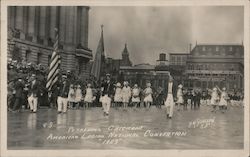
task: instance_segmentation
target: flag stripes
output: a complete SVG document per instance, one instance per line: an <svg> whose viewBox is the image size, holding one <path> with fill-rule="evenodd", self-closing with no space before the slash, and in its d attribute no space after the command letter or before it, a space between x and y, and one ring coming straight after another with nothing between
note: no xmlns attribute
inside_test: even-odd
<svg viewBox="0 0 250 157"><path fill-rule="evenodd" d="M54 84L58 81L60 65L60 56L58 52L58 31L59 30L55 29L55 35L56 33L55 42L53 46L53 51L50 61L49 72L48 74L46 87L48 90L49 91L51 90Z"/></svg>

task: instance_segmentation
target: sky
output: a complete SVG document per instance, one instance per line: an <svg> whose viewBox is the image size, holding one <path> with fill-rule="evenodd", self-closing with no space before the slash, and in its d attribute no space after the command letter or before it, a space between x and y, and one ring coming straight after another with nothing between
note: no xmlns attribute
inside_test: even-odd
<svg viewBox="0 0 250 157"><path fill-rule="evenodd" d="M93 56L95 56L96 51L101 32L101 26L103 23L105 52L106 56L111 57L116 59L121 58L121 54L124 48L125 43L127 43L127 47L130 55L130 59L134 65L144 63L156 64L156 61L159 57L159 53L188 53L190 44L194 47L197 40L197 43L227 44L241 44L244 38L244 12L243 7L239 6L166 6L162 7L158 6L153 7L141 6L111 6L113 7L105 6L94 6L90 7L89 16L89 47L93 52Z"/></svg>

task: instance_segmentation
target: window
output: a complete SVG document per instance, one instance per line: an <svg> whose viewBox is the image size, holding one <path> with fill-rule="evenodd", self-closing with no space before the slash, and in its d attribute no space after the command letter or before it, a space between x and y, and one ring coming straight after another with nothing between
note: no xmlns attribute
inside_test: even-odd
<svg viewBox="0 0 250 157"><path fill-rule="evenodd" d="M31 51L30 50L26 50L25 54L25 58L27 62L31 62Z"/></svg>
<svg viewBox="0 0 250 157"><path fill-rule="evenodd" d="M231 45L229 48L229 51L233 51L233 49Z"/></svg>
<svg viewBox="0 0 250 157"><path fill-rule="evenodd" d="M216 52L220 51L219 50L219 47L217 45L216 47Z"/></svg>
<svg viewBox="0 0 250 157"><path fill-rule="evenodd" d="M206 51L206 47L204 45L202 48L202 51Z"/></svg>
<svg viewBox="0 0 250 157"><path fill-rule="evenodd" d="M37 58L37 64L41 64L42 60L42 53L38 53Z"/></svg>

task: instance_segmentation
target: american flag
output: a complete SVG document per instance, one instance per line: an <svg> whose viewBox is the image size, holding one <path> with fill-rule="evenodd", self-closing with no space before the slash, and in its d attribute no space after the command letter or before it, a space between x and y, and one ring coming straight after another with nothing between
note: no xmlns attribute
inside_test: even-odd
<svg viewBox="0 0 250 157"><path fill-rule="evenodd" d="M60 61L61 63L60 56L58 50L58 40L59 38L58 33L58 29L55 29L55 42L53 47L53 51L50 61L49 72L48 74L46 88L49 90L47 91L51 91L52 88L54 84L58 81L60 66Z"/></svg>

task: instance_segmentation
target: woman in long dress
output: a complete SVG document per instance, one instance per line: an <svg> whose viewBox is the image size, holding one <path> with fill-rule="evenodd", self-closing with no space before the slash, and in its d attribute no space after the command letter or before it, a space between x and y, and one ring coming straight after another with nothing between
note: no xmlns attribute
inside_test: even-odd
<svg viewBox="0 0 250 157"><path fill-rule="evenodd" d="M219 97L218 93L217 89L218 90L215 86L213 89L214 90L207 89L211 92L211 96L210 105L212 105L213 109L211 112L216 112L216 111L218 104Z"/></svg>
<svg viewBox="0 0 250 157"><path fill-rule="evenodd" d="M183 105L184 101L183 97L183 93L182 89L183 87L181 83L179 86L178 84L177 97L177 101L176 102L178 106L178 109L176 110L180 111L180 106Z"/></svg>
<svg viewBox="0 0 250 157"><path fill-rule="evenodd" d="M88 107L92 106L93 100L94 102L93 89L92 90L91 85L89 82L87 85L85 97L84 98L85 108L90 108Z"/></svg>
<svg viewBox="0 0 250 157"><path fill-rule="evenodd" d="M153 101L152 95L153 93L153 91L151 87L151 83L149 81L147 84L147 88L144 89L144 92L145 96L144 101L146 105L146 109L150 109L149 108Z"/></svg>
<svg viewBox="0 0 250 157"><path fill-rule="evenodd" d="M77 88L75 92L75 99L76 105L76 109L78 109L81 103L82 99L82 93L81 86L79 85L77 85Z"/></svg>
<svg viewBox="0 0 250 157"><path fill-rule="evenodd" d="M227 107L227 102L229 97L228 96L227 91L226 93L226 89L224 86L221 91L219 87L217 87L221 94L219 104L219 109L220 109L222 113L224 113Z"/></svg>
<svg viewBox="0 0 250 157"><path fill-rule="evenodd" d="M115 107L120 107L122 103L122 92L121 83L118 82L116 85L115 93L114 98L114 103Z"/></svg>
<svg viewBox="0 0 250 157"><path fill-rule="evenodd" d="M123 106L124 110L126 110L128 106L131 95L131 89L128 85L128 82L126 81L124 81L124 87L122 89L122 96Z"/></svg>
<svg viewBox="0 0 250 157"><path fill-rule="evenodd" d="M139 89L137 84L134 84L134 86L132 90L132 103L135 110L136 106L137 108L140 103L140 96L139 98L140 93L140 89Z"/></svg>

